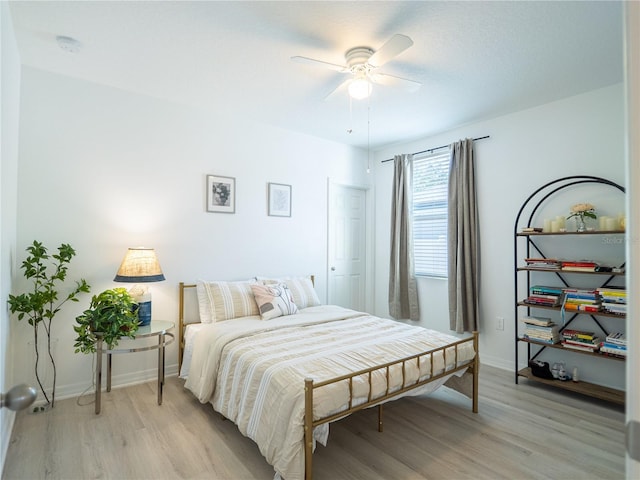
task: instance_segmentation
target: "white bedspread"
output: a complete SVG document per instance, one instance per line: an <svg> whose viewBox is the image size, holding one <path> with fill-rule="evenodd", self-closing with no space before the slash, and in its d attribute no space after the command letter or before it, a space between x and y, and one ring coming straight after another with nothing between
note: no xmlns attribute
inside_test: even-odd
<svg viewBox="0 0 640 480"><path fill-rule="evenodd" d="M304 478L303 422L304 412L304 378L312 378L318 382L425 351L457 341L456 337L438 332L364 314L335 306L308 307L297 314L266 321L251 317L204 325L194 341L191 363L185 385L202 403L211 402L214 409L237 424L240 431L255 441L266 459L284 479L291 480ZM316 390L314 394L314 418L323 417L348 405L349 391L347 381ZM432 355L434 375L444 370L454 368L454 348L448 348L444 359L442 354ZM366 401L369 392L369 380L364 376L353 382L355 403ZM386 394L386 372L378 371L372 377L373 398ZM458 349L457 365L469 362L475 355L471 342ZM405 369L404 384L416 382L419 366L414 362ZM401 388L403 381L402 368L390 372L392 391ZM429 378L431 355L421 358L419 378ZM445 377L424 387L433 390L446 381ZM411 394L423 393L424 389Z"/></svg>

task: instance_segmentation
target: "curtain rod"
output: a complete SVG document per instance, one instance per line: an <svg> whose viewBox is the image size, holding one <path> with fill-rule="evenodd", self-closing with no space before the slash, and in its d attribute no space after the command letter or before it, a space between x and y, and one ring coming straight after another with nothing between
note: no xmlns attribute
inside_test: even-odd
<svg viewBox="0 0 640 480"><path fill-rule="evenodd" d="M445 145L437 147L413 153L412 155L416 155L424 153L432 152L436 150L444 148L447 148L451 145ZM489 134L486 136L475 138L473 138L473 142L474 141L490 138ZM395 160L392 158L390 159L382 160L381 163L384 163Z"/></svg>

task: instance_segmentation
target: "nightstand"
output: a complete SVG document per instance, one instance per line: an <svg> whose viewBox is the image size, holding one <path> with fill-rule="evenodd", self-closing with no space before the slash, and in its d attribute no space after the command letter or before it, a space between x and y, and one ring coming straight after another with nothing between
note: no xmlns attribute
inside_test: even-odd
<svg viewBox="0 0 640 480"><path fill-rule="evenodd" d="M174 340L174 334L169 332L174 328L174 323L169 321L152 321L149 325L140 327L135 333L134 340L153 337L157 337L157 343L137 348L119 349L115 349L111 350L103 348L103 340L99 335L96 344L96 363L95 413L100 414L101 406L102 374L102 355L107 353L107 392L111 391L111 376L112 354L132 353L158 349L158 364L157 399L158 405L162 405L162 398L165 374L165 347L171 344Z"/></svg>

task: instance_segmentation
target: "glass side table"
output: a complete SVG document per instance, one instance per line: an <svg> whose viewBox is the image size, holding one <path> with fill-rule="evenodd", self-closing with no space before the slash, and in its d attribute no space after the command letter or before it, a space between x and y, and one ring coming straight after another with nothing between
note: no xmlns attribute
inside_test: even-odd
<svg viewBox="0 0 640 480"><path fill-rule="evenodd" d="M99 415L101 408L102 372L102 355L107 353L107 392L111 391L111 376L112 354L132 353L157 349L158 351L158 378L157 382L158 396L158 405L162 405L162 398L165 374L165 347L171 344L175 339L173 333L168 332L174 328L174 323L169 321L152 321L150 325L139 327L132 340L136 340L144 338L157 337L157 343L137 348L113 349L104 349L103 340L97 333L96 352L96 376L95 399L95 413Z"/></svg>

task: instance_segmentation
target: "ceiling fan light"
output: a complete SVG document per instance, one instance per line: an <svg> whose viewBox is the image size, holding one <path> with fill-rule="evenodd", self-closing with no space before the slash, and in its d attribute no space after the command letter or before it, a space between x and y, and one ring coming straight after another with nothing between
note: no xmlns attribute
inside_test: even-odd
<svg viewBox="0 0 640 480"><path fill-rule="evenodd" d="M367 79L363 78L358 78L349 83L348 90L349 94L352 98L360 100L369 97L372 91L372 85Z"/></svg>

